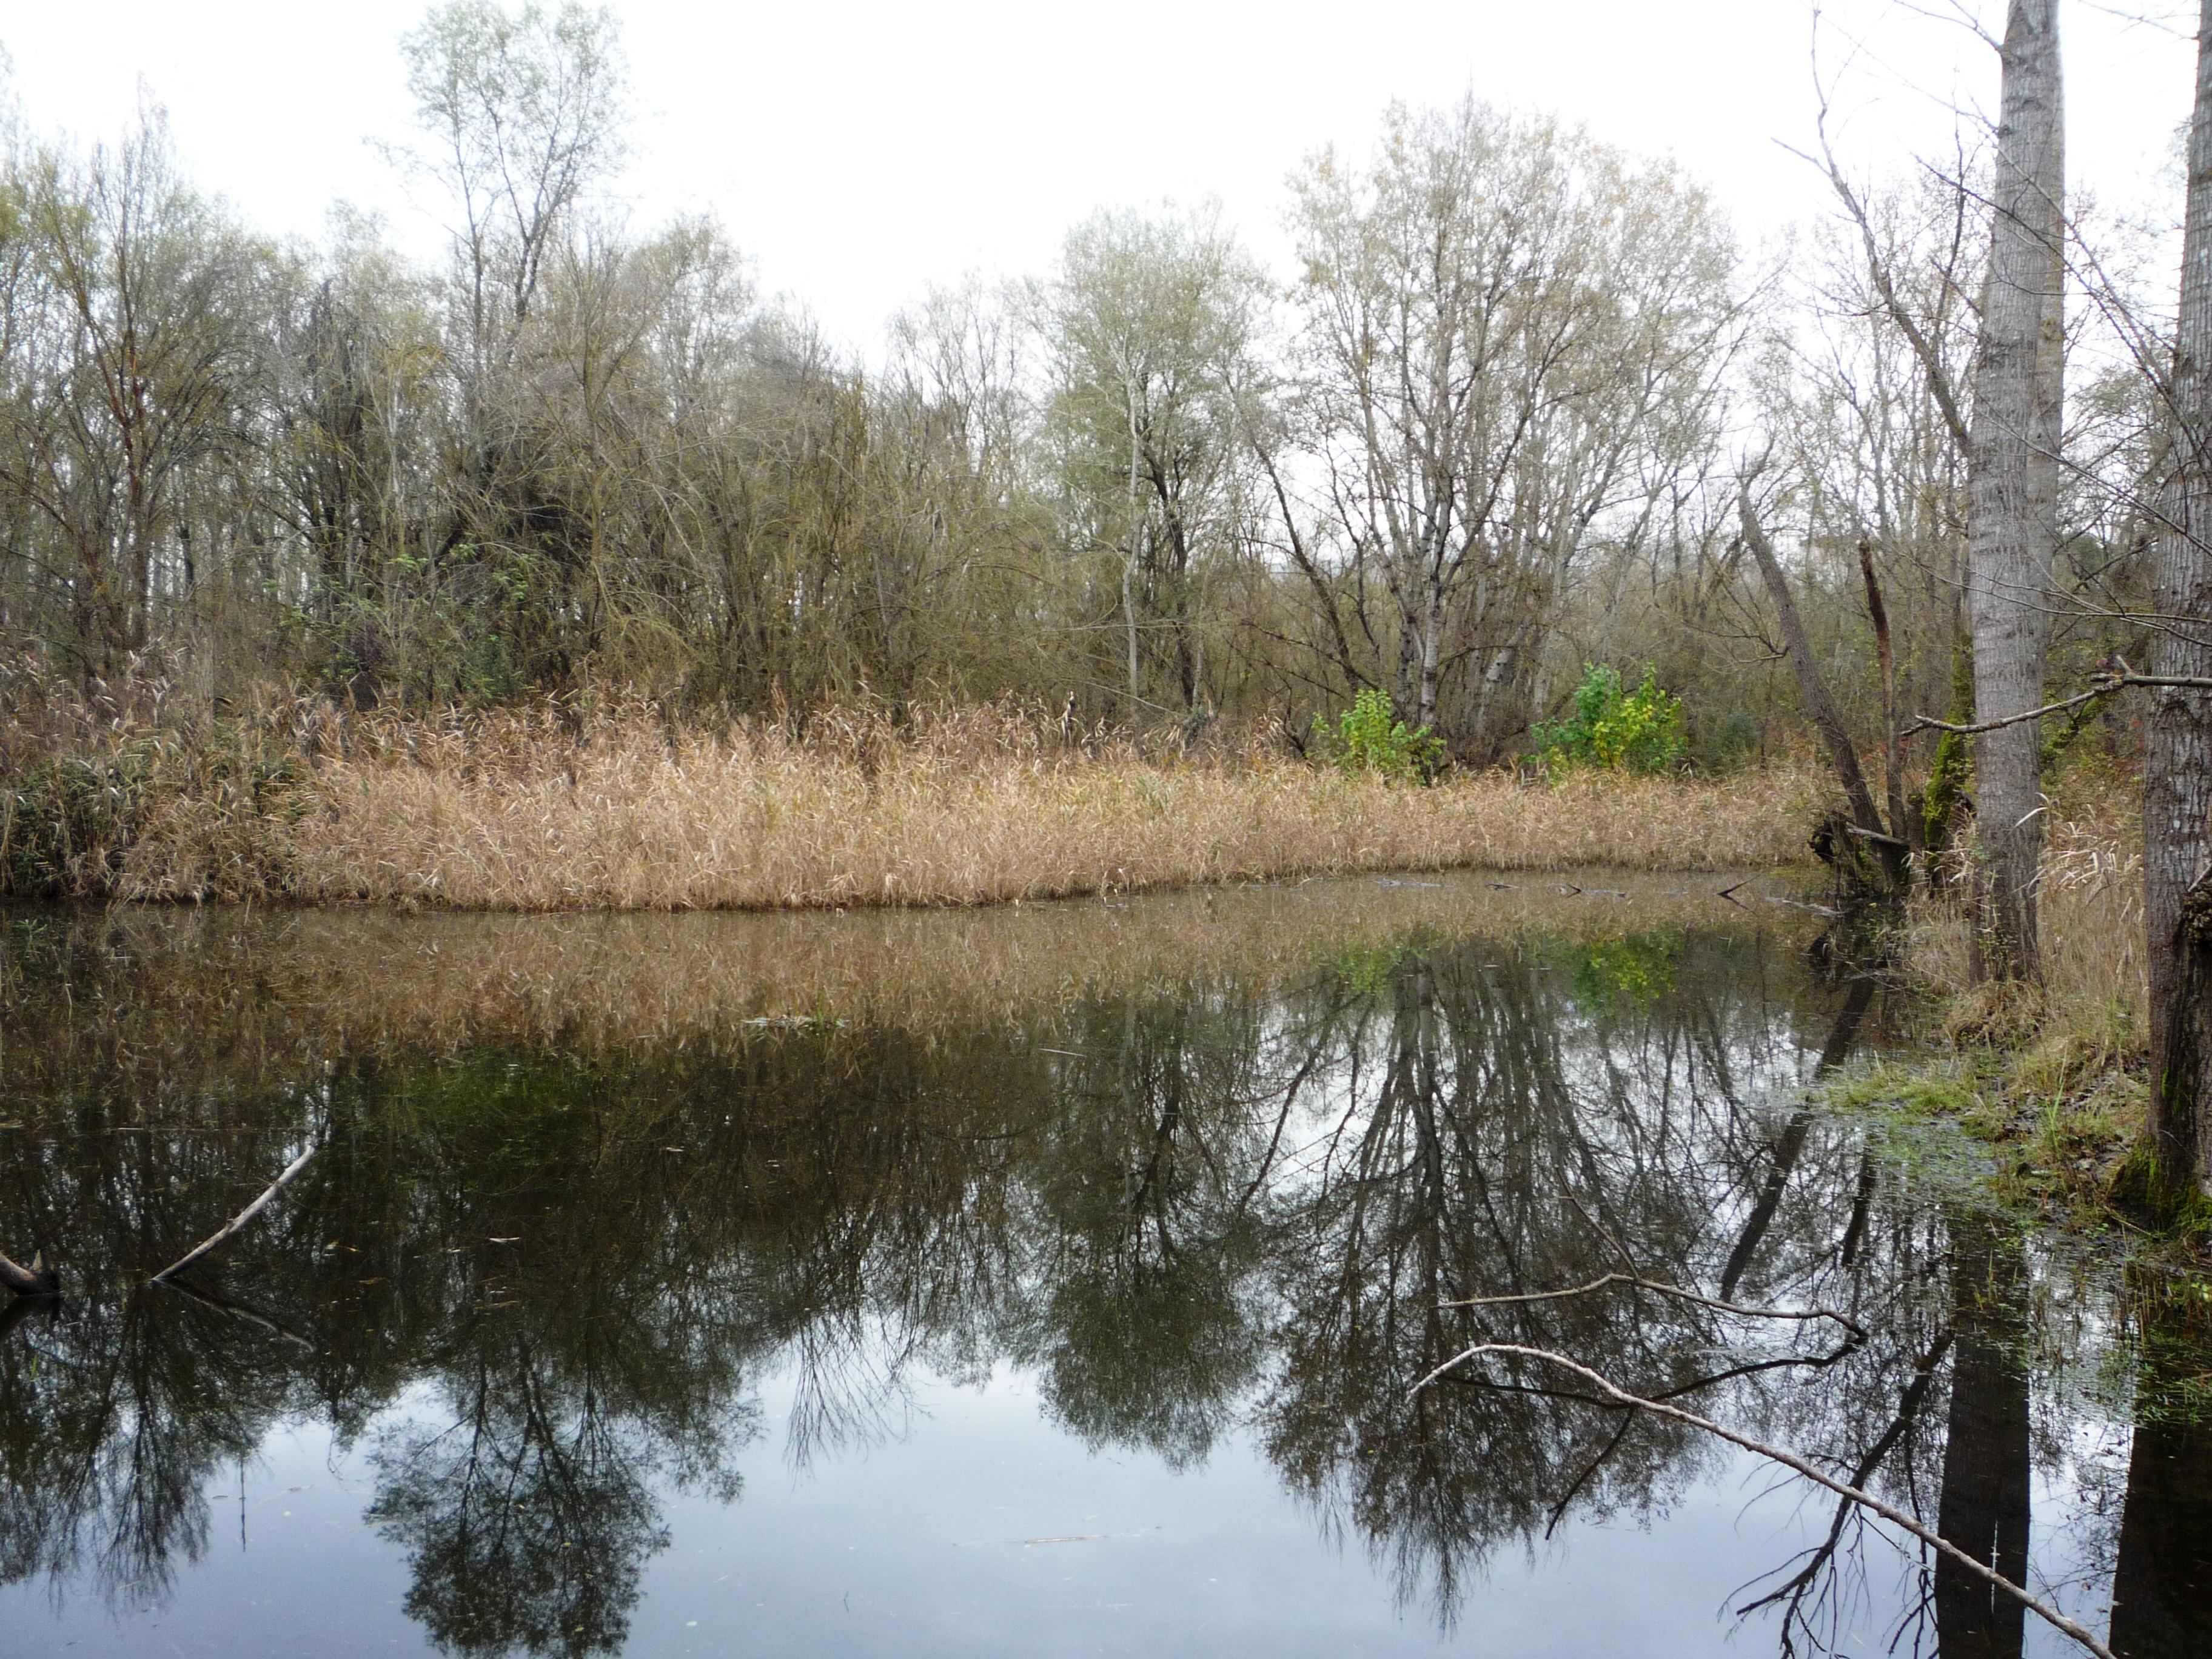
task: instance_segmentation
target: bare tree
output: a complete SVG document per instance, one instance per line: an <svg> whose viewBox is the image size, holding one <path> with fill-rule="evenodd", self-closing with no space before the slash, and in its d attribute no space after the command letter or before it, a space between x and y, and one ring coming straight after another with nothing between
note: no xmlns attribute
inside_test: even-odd
<svg viewBox="0 0 2212 1659"><path fill-rule="evenodd" d="M250 369L252 251L177 177L161 111L149 110L121 147L95 149L80 161L52 149L35 156L27 171L21 211L28 265L10 293L9 398L0 422L0 483L42 522L45 583L67 607L62 642L87 677L104 677L148 641L164 603L187 598L199 577L179 516L191 472L237 438L239 383Z"/></svg>
<svg viewBox="0 0 2212 1659"><path fill-rule="evenodd" d="M1562 589L1601 522L1632 538L1660 482L1710 441L1714 380L1736 338L1733 247L1701 196L1663 168L1641 169L1576 133L1506 116L1470 100L1443 112L1389 112L1376 161L1362 174L1324 153L1297 182L1306 368L1356 629L1404 711L1420 725L1437 722L1453 670L1466 677L1465 730L1498 736L1504 705L1524 703Z"/></svg>
<svg viewBox="0 0 2212 1659"><path fill-rule="evenodd" d="M1893 761L1889 771L1893 798L1891 825L1886 828L1860 766L1856 745L1815 664L1797 605L1752 497L1750 478L1745 480L1738 499L1742 541L1751 550L1773 605L1804 704L1845 793L1849 821L1844 833L1871 846L1881 872L1881 884L1893 892L1903 885L1908 844L1900 834L1902 816ZM1856 868L1863 863L1852 848L1836 848L1834 862L1839 870Z"/></svg>
<svg viewBox="0 0 2212 1659"><path fill-rule="evenodd" d="M1069 234L1056 278L1036 291L1050 386L1045 431L1073 544L1116 551L1125 693L1133 704L1147 701L1146 660L1163 659L1170 684L1161 690L1187 711L1200 706L1205 672L1201 612L1207 575L1237 542L1239 454L1230 402L1251 344L1263 280L1210 209L1183 216L1097 215Z"/></svg>
<svg viewBox="0 0 2212 1659"><path fill-rule="evenodd" d="M447 191L459 221L453 226L473 367L479 374L495 365L503 340L527 317L561 227L593 180L617 158L623 73L613 14L566 0L550 16L533 3L512 14L493 0L452 0L432 9L401 45L428 149L415 160Z"/></svg>

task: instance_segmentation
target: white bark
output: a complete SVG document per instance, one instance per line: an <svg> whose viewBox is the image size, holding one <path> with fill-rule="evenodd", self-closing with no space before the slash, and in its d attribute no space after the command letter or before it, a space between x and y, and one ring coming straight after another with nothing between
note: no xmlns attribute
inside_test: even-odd
<svg viewBox="0 0 2212 1659"><path fill-rule="evenodd" d="M2004 43L1990 262L1984 292L1970 433L1968 605L1973 639L1977 721L1999 720L2041 705L2056 547L2062 386L2063 185L2062 94L2056 0L2012 0ZM1978 888L1987 908L1976 941L1981 969L1990 977L2033 976L2037 965L2036 879L2043 839L2039 726L2031 720L2002 726L1978 737L1975 750L1978 830L1984 865Z"/></svg>

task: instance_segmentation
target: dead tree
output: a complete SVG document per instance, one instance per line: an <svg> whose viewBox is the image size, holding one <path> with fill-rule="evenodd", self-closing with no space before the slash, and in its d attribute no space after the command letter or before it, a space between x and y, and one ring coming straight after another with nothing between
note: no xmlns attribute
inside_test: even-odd
<svg viewBox="0 0 2212 1659"><path fill-rule="evenodd" d="M1846 845L1836 848L1835 866L1842 870L1866 869L1869 854L1847 844L1855 839L1869 850L1879 887L1893 894L1903 889L1907 870L1908 843L1885 824L1865 778L1850 734L1820 673L1786 577L1754 506L1747 482L1740 489L1738 505L1742 538L1758 566L1777 612L1785 645L1806 707L1844 793L1849 821L1845 828ZM1893 761L1890 771L1893 788L1898 773Z"/></svg>

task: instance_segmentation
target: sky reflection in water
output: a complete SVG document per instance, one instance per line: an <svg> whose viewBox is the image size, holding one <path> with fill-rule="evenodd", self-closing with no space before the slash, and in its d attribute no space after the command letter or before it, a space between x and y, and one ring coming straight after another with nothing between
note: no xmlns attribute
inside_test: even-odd
<svg viewBox="0 0 2212 1659"><path fill-rule="evenodd" d="M1497 1364L1408 1396L1438 1361L1485 1337L1563 1349L1863 1479L2101 1629L2118 1574L2114 1644L2133 1659L2212 1652L2206 1562L2212 1452L2189 1407L2205 1359L2187 1321L1978 1209L1946 1167L1972 1155L1938 1133L1817 1116L1797 1097L1817 1071L1893 1034L1880 988L1817 970L1806 934L1698 896L1509 904L1463 879L1377 901L1372 884L989 917L659 918L582 933L548 921L12 917L7 924L0 1247L58 1253L83 1294L0 1335L0 1652L229 1653L2062 1653L2056 1634L1800 1486L1682 1430L1589 1405L1559 1372ZM1449 1300L1583 1285L1623 1266L1741 1302L1847 1310L1868 1333L1736 1318L1635 1291L1468 1310ZM138 1287L312 1140L318 1157L228 1259L185 1291ZM584 984L524 979L540 958L592 964Z"/></svg>

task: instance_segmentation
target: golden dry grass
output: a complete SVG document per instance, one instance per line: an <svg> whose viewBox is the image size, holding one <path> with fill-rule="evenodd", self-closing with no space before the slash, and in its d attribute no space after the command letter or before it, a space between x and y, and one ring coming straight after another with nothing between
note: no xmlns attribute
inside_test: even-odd
<svg viewBox="0 0 2212 1659"><path fill-rule="evenodd" d="M2039 892L2040 940L2045 988L2052 1002L2114 1003L2140 1026L2148 998L2144 946L2142 853L2136 787L2131 781L2101 781L2094 791L2068 791L2055 801L2042 864ZM1946 995L1961 996L1972 990L1966 917L1955 902L1923 897L1914 907L1909 958L1917 975ZM1962 874L1970 848L1956 861Z"/></svg>
<svg viewBox="0 0 2212 1659"><path fill-rule="evenodd" d="M331 721L311 794L295 821L263 828L270 889L302 902L374 902L477 910L656 910L977 904L1355 872L1563 869L1601 866L1679 872L1761 867L1799 860L1822 785L1809 769L1785 768L1725 781L1589 775L1551 786L1490 773L1420 788L1340 773L1267 750L1204 758L1102 739L1070 741L1051 724L996 705L948 711L897 731L869 713L816 718L802 738L780 726L738 723L719 731L674 728L641 708L575 723L547 711L436 722ZM176 898L230 890L238 837L184 804L126 855L117 890L129 898Z"/></svg>
<svg viewBox="0 0 2212 1659"><path fill-rule="evenodd" d="M1942 1026L1954 1045L1953 1059L1930 1064L1984 1103L1973 1112L2009 1151L2008 1178L2035 1194L2059 1195L2093 1221L2105 1216L2107 1193L2148 1124L2148 1092L2141 1074L2147 1042L2142 860L2137 785L2130 779L2090 772L2055 791L2039 888L2042 985L1972 983L1966 915L1955 894L1920 898L1913 907L1908 961L1917 975L1943 995ZM1954 873L1964 877L1970 848L1959 859Z"/></svg>

